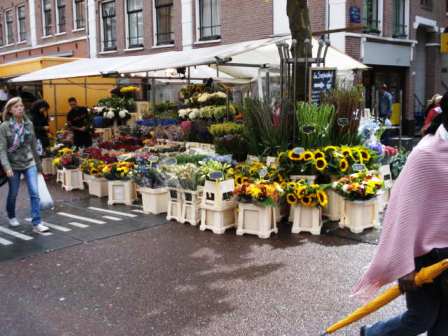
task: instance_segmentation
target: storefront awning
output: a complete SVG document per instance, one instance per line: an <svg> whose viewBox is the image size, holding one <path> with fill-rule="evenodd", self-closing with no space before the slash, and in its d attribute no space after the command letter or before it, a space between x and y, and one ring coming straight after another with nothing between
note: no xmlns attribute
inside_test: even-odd
<svg viewBox="0 0 448 336"><path fill-rule="evenodd" d="M76 61L78 58L58 57L38 57L36 58L31 58L12 62L3 64L0 64L0 78L4 79L18 76L26 74L50 67L56 66L58 65Z"/></svg>

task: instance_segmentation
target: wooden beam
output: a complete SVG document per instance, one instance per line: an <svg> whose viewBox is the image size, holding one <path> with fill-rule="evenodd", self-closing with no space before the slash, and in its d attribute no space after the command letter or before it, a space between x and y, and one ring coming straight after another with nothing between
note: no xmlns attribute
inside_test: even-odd
<svg viewBox="0 0 448 336"><path fill-rule="evenodd" d="M320 36L328 34L343 32L358 32L363 30L365 26L361 25L354 25L346 28L335 29L320 31L312 32L312 35L315 36Z"/></svg>

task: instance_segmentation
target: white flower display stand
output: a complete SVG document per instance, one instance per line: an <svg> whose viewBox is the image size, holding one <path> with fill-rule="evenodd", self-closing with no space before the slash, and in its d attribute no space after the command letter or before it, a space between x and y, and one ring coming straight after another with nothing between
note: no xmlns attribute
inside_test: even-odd
<svg viewBox="0 0 448 336"><path fill-rule="evenodd" d="M57 183L61 183L61 185L64 181L64 170L62 169L57 169L56 172L56 181Z"/></svg>
<svg viewBox="0 0 448 336"><path fill-rule="evenodd" d="M180 189L174 188L168 188L168 203L167 216L167 220L175 220L179 222L181 221L182 208L183 202L183 194Z"/></svg>
<svg viewBox="0 0 448 336"><path fill-rule="evenodd" d="M83 182L87 184L90 184L88 183L96 177L88 174L83 173Z"/></svg>
<svg viewBox="0 0 448 336"><path fill-rule="evenodd" d="M104 178L103 178L91 176L90 177L87 183L88 184L89 194L100 198L109 196L108 195L108 181Z"/></svg>
<svg viewBox="0 0 448 336"><path fill-rule="evenodd" d="M120 204L124 204L129 206L132 205L136 198L136 194L135 185L132 181L128 180L119 180L115 181L108 181L108 205Z"/></svg>
<svg viewBox="0 0 448 336"><path fill-rule="evenodd" d="M352 201L344 200L343 206L344 210L344 216L340 223L341 228L347 227L353 233L357 234L362 233L365 229L372 228L379 228L378 214L379 214L378 200L379 199L375 198L370 200L364 201Z"/></svg>
<svg viewBox="0 0 448 336"><path fill-rule="evenodd" d="M197 226L200 221L200 207L201 201L202 191L198 190L199 191L182 190L182 206L181 217L179 221L181 223L188 223L193 226Z"/></svg>
<svg viewBox="0 0 448 336"><path fill-rule="evenodd" d="M322 209L318 207L312 207L294 206L294 216L292 229L292 233L297 234L303 232L307 232L313 235L320 235L322 227Z"/></svg>
<svg viewBox="0 0 448 336"><path fill-rule="evenodd" d="M79 168L77 169L65 169L64 167L63 172L63 182L62 186L64 190L68 191L77 190L75 189L84 190L84 186L82 172Z"/></svg>
<svg viewBox="0 0 448 336"><path fill-rule="evenodd" d="M272 233L278 233L278 230L272 207L263 207L248 203L239 203L238 223L237 228L236 234L238 235L251 234L256 235L260 238L264 239L268 239Z"/></svg>
<svg viewBox="0 0 448 336"><path fill-rule="evenodd" d="M144 214L149 214L158 215L163 213L167 213L168 209L169 197L169 192L167 188L159 188L151 189L153 188L140 187L139 190L142 196L143 210Z"/></svg>
<svg viewBox="0 0 448 336"><path fill-rule="evenodd" d="M343 216L343 204L344 200L342 196L341 196L335 191L330 189L327 191L328 197L328 204L326 208L324 209L323 213L329 220L334 221L340 221Z"/></svg>
<svg viewBox="0 0 448 336"><path fill-rule="evenodd" d="M57 170L55 166L54 166L52 162L52 158L43 158L41 163L42 165L42 173L45 175L56 175Z"/></svg>
<svg viewBox="0 0 448 336"><path fill-rule="evenodd" d="M236 203L233 196L234 184L233 178L225 181L220 182L206 181L205 183L201 205L201 221L200 230L204 231L208 229L217 234L224 234L226 230L236 226L236 214L235 216Z"/></svg>

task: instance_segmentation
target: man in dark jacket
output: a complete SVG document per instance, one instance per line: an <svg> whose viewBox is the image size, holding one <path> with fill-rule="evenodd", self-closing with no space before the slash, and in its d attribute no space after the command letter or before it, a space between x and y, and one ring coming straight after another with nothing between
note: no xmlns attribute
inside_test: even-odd
<svg viewBox="0 0 448 336"><path fill-rule="evenodd" d="M90 129L90 120L88 111L86 107L82 107L78 105L76 98L72 97L68 99L71 109L67 117L67 122L70 129L73 133L74 137L74 145L78 147L88 147L92 145L92 139Z"/></svg>

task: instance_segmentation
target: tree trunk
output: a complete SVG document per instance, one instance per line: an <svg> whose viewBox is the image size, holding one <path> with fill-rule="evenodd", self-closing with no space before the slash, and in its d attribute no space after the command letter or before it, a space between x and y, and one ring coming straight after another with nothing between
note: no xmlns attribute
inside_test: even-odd
<svg viewBox="0 0 448 336"><path fill-rule="evenodd" d="M308 38L311 44L312 40L311 27L310 23L309 12L307 4L307 0L287 0L287 14L289 18L289 22L292 38L297 41L297 57L299 58L312 57L311 45L306 46L304 42ZM295 76L296 80L296 94L297 101L302 101L306 100L307 96L305 83L305 79L308 80L308 76L306 73L306 68L304 63L298 63Z"/></svg>

